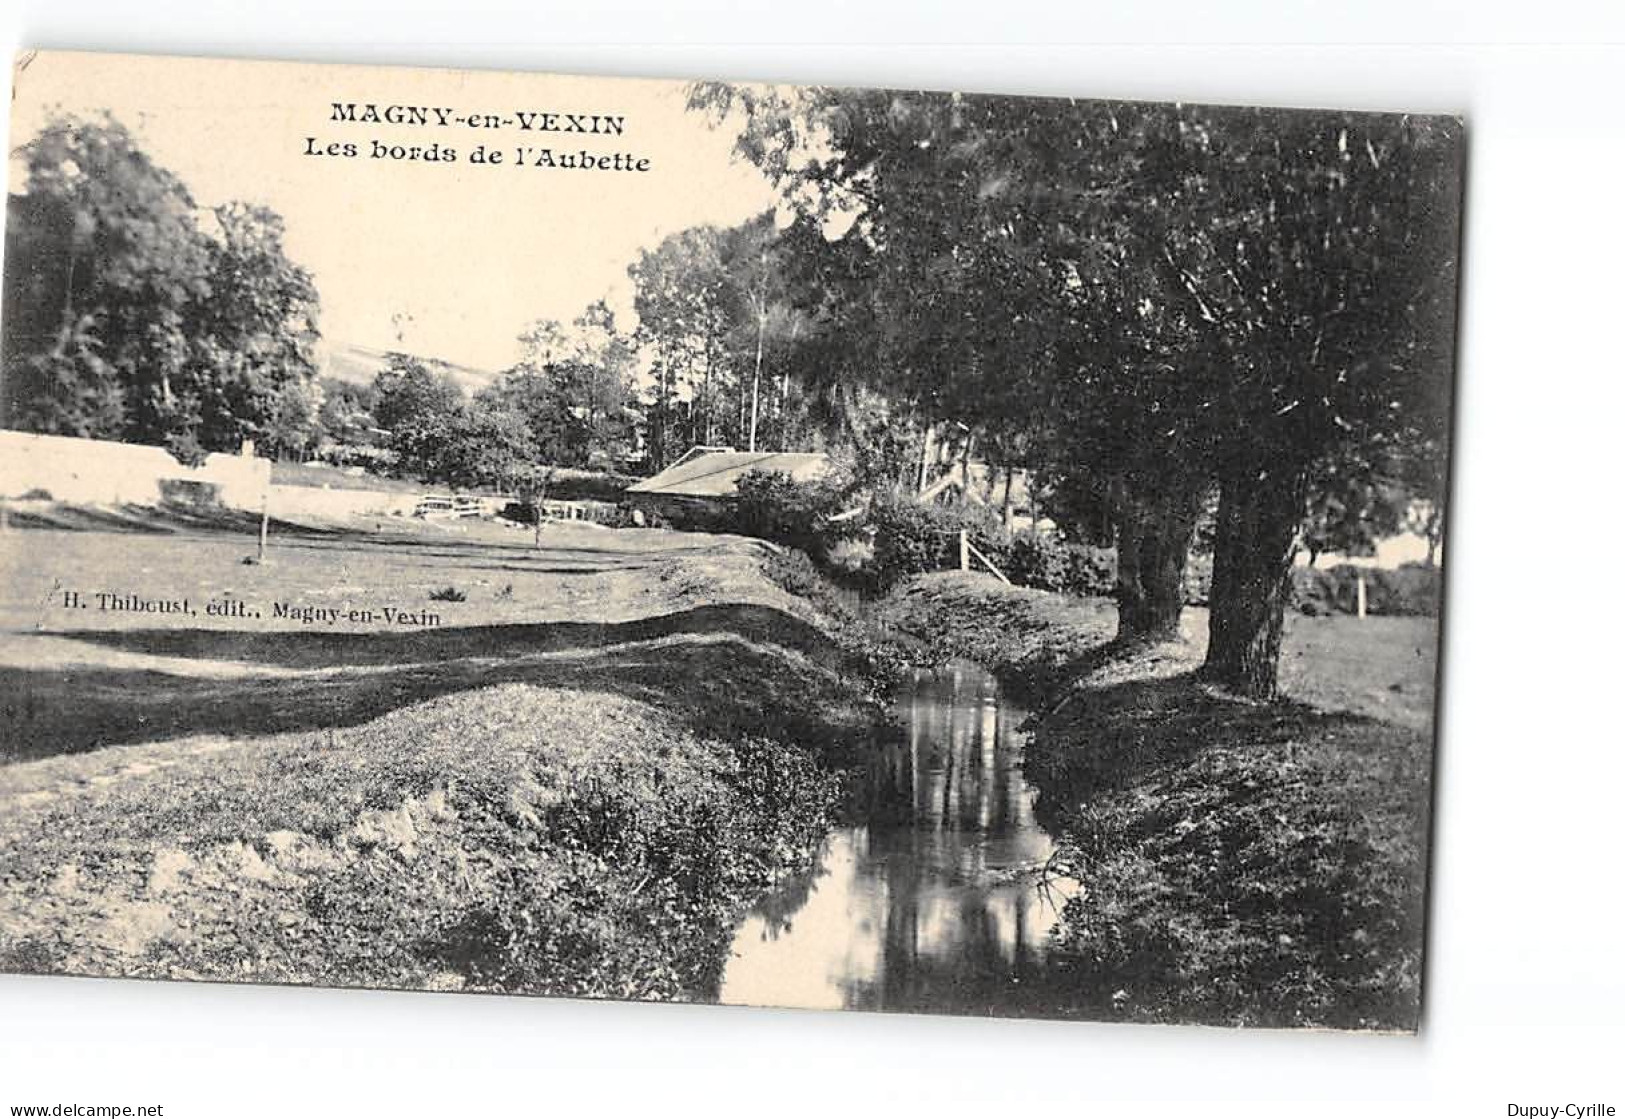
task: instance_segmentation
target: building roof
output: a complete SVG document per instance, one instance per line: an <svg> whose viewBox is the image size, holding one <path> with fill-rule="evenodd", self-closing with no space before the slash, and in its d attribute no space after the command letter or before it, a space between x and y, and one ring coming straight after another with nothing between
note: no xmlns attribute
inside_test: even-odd
<svg viewBox="0 0 1625 1119"><path fill-rule="evenodd" d="M680 460L657 475L629 487L626 493L705 498L719 498L735 496L737 479L751 470L772 471L787 474L798 481L809 481L821 475L828 469L828 457L820 453L789 453L713 451Z"/></svg>

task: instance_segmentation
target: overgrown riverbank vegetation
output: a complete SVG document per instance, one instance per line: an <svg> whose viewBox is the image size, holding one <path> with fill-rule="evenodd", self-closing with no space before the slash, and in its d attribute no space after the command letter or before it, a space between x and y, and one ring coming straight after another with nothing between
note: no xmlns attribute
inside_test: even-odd
<svg viewBox="0 0 1625 1119"><path fill-rule="evenodd" d="M352 729L242 739L192 738L7 770L1 959L7 970L651 998L703 998L720 973L733 923L776 875L803 868L828 827L840 780L805 749L781 739L696 734L659 707L611 693L511 684L425 701ZM734 687L772 686L743 678Z"/></svg>
<svg viewBox="0 0 1625 1119"><path fill-rule="evenodd" d="M954 573L916 579L885 602L886 618L947 654L976 658L997 670L1015 694L1043 701L1030 727L1025 774L1039 792L1038 812L1061 846L1052 871L1076 878L1082 887L1056 928L1053 983L1096 1016L1145 1021L1413 1029L1419 1012L1436 633L1429 619L1292 616L1283 636L1283 700L1269 705L1239 701L1200 683L1206 611L1187 610L1182 639L1150 646L1115 645L1112 604L1008 587L987 576Z"/></svg>
<svg viewBox="0 0 1625 1119"><path fill-rule="evenodd" d="M1061 843L1058 859L1083 887L1066 906L1057 934L1059 966L1069 985L1095 994L1102 1013L1143 1021L1278 1026L1414 1029L1420 1012L1431 736L1359 716L1334 714L1293 703L1254 707L1216 696L1186 675L1091 688L1035 726L1026 762L1029 779L1040 790L1039 813Z"/></svg>

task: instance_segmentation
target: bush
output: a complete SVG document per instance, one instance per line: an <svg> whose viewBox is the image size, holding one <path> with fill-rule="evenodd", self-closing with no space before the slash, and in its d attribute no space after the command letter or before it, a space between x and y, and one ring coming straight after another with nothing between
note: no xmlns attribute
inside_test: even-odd
<svg viewBox="0 0 1625 1119"><path fill-rule="evenodd" d="M1004 573L1014 582L1021 585L1049 591L1060 591L1068 589L1072 573L1070 549L1067 544L1054 536L1025 531L1011 538L1006 550L1008 564Z"/></svg>
<svg viewBox="0 0 1625 1119"><path fill-rule="evenodd" d="M828 478L810 482L799 482L783 472L753 470L742 476L736 484L737 499L734 504L730 529L741 534L771 541L804 551L816 561L822 562L837 543L855 535L859 527L857 519L838 521L831 519L843 511L850 500L846 488L838 479Z"/></svg>
<svg viewBox="0 0 1625 1119"><path fill-rule="evenodd" d="M876 510L875 566L880 569L879 583L889 585L904 577L958 567L958 533L962 528L970 532L971 542L1015 584L1041 590L1087 596L1110 595L1116 578L1115 550L1068 542L1058 536L1030 531L1009 535L991 510L978 506L923 506L903 501Z"/></svg>
<svg viewBox="0 0 1625 1119"><path fill-rule="evenodd" d="M772 552L763 562L763 572L768 579L792 595L807 599L827 609L832 605L828 599L832 589L819 571L805 554L797 551ZM846 611L840 610L837 615L844 617Z"/></svg>
<svg viewBox="0 0 1625 1119"><path fill-rule="evenodd" d="M613 503L621 500L626 489L641 480L634 476L615 473L562 468L553 470L548 478L546 495L549 499L599 501Z"/></svg>
<svg viewBox="0 0 1625 1119"><path fill-rule="evenodd" d="M1003 571L1009 566L1011 541L994 511L983 506L922 504L912 498L893 495L875 501L870 515L875 534L873 569L875 582L882 590L907 577L959 566L958 535L961 530L968 531L971 543Z"/></svg>
<svg viewBox="0 0 1625 1119"><path fill-rule="evenodd" d="M1396 569L1366 568L1343 564L1327 569L1307 567L1295 568L1293 572L1293 601L1304 614L1315 615L1356 613L1358 608L1358 584L1363 573L1366 585L1367 613L1375 615L1410 616L1438 616L1440 569L1426 564L1408 564Z"/></svg>
<svg viewBox="0 0 1625 1119"><path fill-rule="evenodd" d="M1084 597L1109 595L1113 592L1116 578L1116 557L1113 549L1068 542L1057 536L1026 532L1011 537L1005 550L1008 565L1004 570L1014 583L1038 589L1066 593Z"/></svg>

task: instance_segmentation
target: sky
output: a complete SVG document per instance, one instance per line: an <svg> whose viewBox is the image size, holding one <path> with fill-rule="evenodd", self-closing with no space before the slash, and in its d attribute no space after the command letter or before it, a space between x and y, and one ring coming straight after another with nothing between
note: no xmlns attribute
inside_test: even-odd
<svg viewBox="0 0 1625 1119"><path fill-rule="evenodd" d="M683 109L684 83L610 78L41 52L16 74L9 149L15 153L57 111L83 115L108 110L134 132L145 152L184 181L202 208L236 200L262 203L284 216L287 255L312 273L321 298L321 330L327 341L414 352L493 371L518 358L517 334L538 317L567 321L600 296L631 321L631 286L625 271L639 251L692 224L733 224L772 206L772 192L756 170L732 157L732 134ZM497 117L496 128L333 121L333 103L356 105L435 107L458 119ZM518 145L560 157L582 151L649 159L648 172L582 171L515 165ZM542 123L547 112L624 118L621 135L522 131L520 120ZM373 158L373 144L455 148L456 162ZM478 144L503 153L504 164L473 165L467 157ZM345 142L356 145L355 157L306 154ZM14 193L24 186L19 159L11 159L9 178Z"/></svg>

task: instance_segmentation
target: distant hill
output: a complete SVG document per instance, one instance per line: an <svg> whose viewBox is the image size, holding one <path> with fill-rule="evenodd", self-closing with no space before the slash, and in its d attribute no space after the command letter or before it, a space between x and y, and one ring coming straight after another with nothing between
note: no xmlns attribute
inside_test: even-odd
<svg viewBox="0 0 1625 1119"><path fill-rule="evenodd" d="M325 349L325 366L322 375L346 383L372 385L379 371L387 366L388 351L339 342L327 342ZM470 367L419 355L413 355L436 371L447 373L469 396L496 381L501 376L498 372Z"/></svg>

